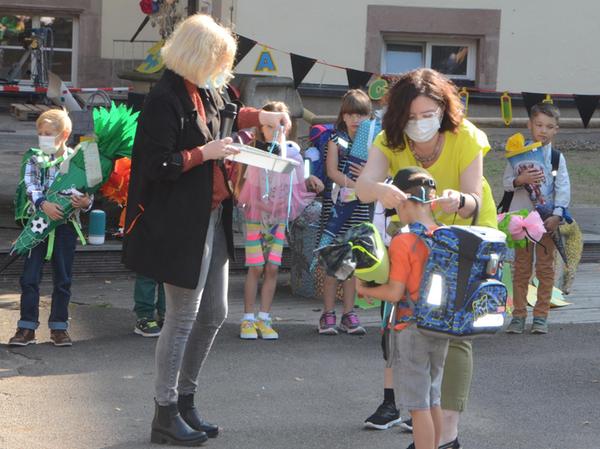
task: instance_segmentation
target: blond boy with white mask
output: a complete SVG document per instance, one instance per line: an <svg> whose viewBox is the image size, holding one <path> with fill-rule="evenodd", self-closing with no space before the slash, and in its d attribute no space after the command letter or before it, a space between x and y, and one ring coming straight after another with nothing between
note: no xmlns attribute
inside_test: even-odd
<svg viewBox="0 0 600 449"><path fill-rule="evenodd" d="M48 155L55 155L60 156L64 151L66 147L66 142L71 132L71 122L66 112L59 110L51 110L37 120L38 144L39 149Z"/></svg>
<svg viewBox="0 0 600 449"><path fill-rule="evenodd" d="M67 222L55 228L52 250L48 251L48 239L32 249L25 259L23 273L20 280L21 290L20 318L15 335L9 341L10 346L25 346L36 343L35 331L39 325L39 286L42 276L43 264L49 253L53 271L53 287L51 312L48 322L51 340L55 346L71 346L72 342L68 332L68 308L71 292L72 267L76 242L76 233L72 225ZM23 183L32 208L43 211L51 220L56 221L65 219L60 205L46 200L46 193L57 175L61 164L72 151L66 145L72 129L71 121L66 112L62 110L49 110L40 115L36 123L38 135L39 149L32 149L29 158L25 164L23 175ZM89 211L94 199L86 194L71 197L71 203L76 210Z"/></svg>

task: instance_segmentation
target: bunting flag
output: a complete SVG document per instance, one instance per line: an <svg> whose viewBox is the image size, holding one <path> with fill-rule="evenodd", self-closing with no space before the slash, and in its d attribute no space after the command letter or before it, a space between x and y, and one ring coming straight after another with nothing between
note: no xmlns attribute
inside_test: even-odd
<svg viewBox="0 0 600 449"><path fill-rule="evenodd" d="M458 95L463 105L464 115L466 118L468 115L469 98L469 94L468 90L464 87L459 90Z"/></svg>
<svg viewBox="0 0 600 449"><path fill-rule="evenodd" d="M270 51L276 51L290 56L294 86L297 89L315 64L319 64L346 71L349 88L353 89L357 88L364 89L368 88L368 93L371 99L376 101L383 98L389 86L386 75L380 73L357 70L333 64L314 58L299 55L275 48L233 32L238 42L238 46L234 61L234 67L257 45L263 46L263 54L270 56ZM534 105L542 102L553 103L553 96L560 98L573 98L583 123L583 127L588 127L595 110L600 102L600 95L576 95L524 92L520 93L529 116ZM501 116L506 126L510 126L513 118L512 113L512 100L517 94L513 92L498 92L494 90L476 88L461 88L459 94L466 114L468 112L469 100L469 94L475 92L499 95L501 110ZM263 71L276 72L276 67L272 58L259 58L254 71ZM16 88L12 86L4 86L5 90ZM4 88L0 85L0 91ZM372 77L373 81L369 83Z"/></svg>
<svg viewBox="0 0 600 449"><path fill-rule="evenodd" d="M547 98L547 94L538 93L522 92L522 97L529 116L531 115L531 108L536 104L543 102Z"/></svg>
<svg viewBox="0 0 600 449"><path fill-rule="evenodd" d="M236 33L233 33L236 38L238 43L235 57L233 67L237 66L237 65L253 48L257 42L244 36L240 35Z"/></svg>
<svg viewBox="0 0 600 449"><path fill-rule="evenodd" d="M512 119L512 100L508 92L504 92L500 97L501 107L501 115L504 122L506 126L510 126Z"/></svg>
<svg viewBox="0 0 600 449"><path fill-rule="evenodd" d="M377 101L383 99L389 87L389 83L386 79L379 77L370 83L368 92L369 96L372 100Z"/></svg>
<svg viewBox="0 0 600 449"><path fill-rule="evenodd" d="M316 59L312 58L306 57L292 53L290 53L290 57L291 63L294 82L294 88L298 89L297 88L317 61Z"/></svg>
<svg viewBox="0 0 600 449"><path fill-rule="evenodd" d="M264 45L258 57L254 70L256 72L262 72L273 73L277 72L277 67L271 52L270 48Z"/></svg>
<svg viewBox="0 0 600 449"><path fill-rule="evenodd" d="M158 72L164 68L165 64L162 58L161 54L161 50L164 45L165 41L161 40L148 49L146 56L144 60L135 70L137 72L149 74Z"/></svg>
<svg viewBox="0 0 600 449"><path fill-rule="evenodd" d="M366 87L369 81L373 74L374 73L345 68L346 72L348 81L348 85L350 89L358 89Z"/></svg>
<svg viewBox="0 0 600 449"><path fill-rule="evenodd" d="M585 129L587 128L591 119L600 100L600 95L580 95L574 94L573 97L583 123Z"/></svg>

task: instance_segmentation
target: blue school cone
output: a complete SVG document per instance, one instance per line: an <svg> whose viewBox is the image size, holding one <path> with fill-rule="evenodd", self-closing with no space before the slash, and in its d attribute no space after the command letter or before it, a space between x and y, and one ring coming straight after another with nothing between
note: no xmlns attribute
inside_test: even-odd
<svg viewBox="0 0 600 449"><path fill-rule="evenodd" d="M100 210L94 210L90 213L89 226L89 233L88 240L90 244L95 245L101 245L105 242L106 215L104 211Z"/></svg>

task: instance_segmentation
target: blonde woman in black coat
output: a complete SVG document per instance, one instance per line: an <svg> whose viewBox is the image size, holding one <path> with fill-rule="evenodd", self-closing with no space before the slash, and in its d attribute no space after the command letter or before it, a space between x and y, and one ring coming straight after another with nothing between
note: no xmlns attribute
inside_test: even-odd
<svg viewBox="0 0 600 449"><path fill-rule="evenodd" d="M194 15L180 23L161 51L167 68L161 79L148 95L141 114L133 150L123 259L126 266L135 272L164 283L166 296L166 316L156 350L155 416L152 425L151 442L191 446L201 445L208 437L217 437L219 427L203 420L194 404L198 375L215 337L227 314L228 257L233 254L232 219L232 201L223 166L219 161L237 151L231 144L231 138L219 138L220 117L225 101L220 93L232 76L231 72L237 45L230 31L214 22L210 16ZM291 126L288 114L242 108L238 116L238 129L262 124Z"/></svg>

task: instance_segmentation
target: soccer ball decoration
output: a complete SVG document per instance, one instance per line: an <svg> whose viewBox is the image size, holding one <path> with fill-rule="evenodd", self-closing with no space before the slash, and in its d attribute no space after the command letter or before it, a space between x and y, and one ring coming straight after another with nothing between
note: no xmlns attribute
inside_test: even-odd
<svg viewBox="0 0 600 449"><path fill-rule="evenodd" d="M42 217L39 217L33 220L32 219L31 228L32 232L39 234L41 234L45 231L48 226L48 222Z"/></svg>

